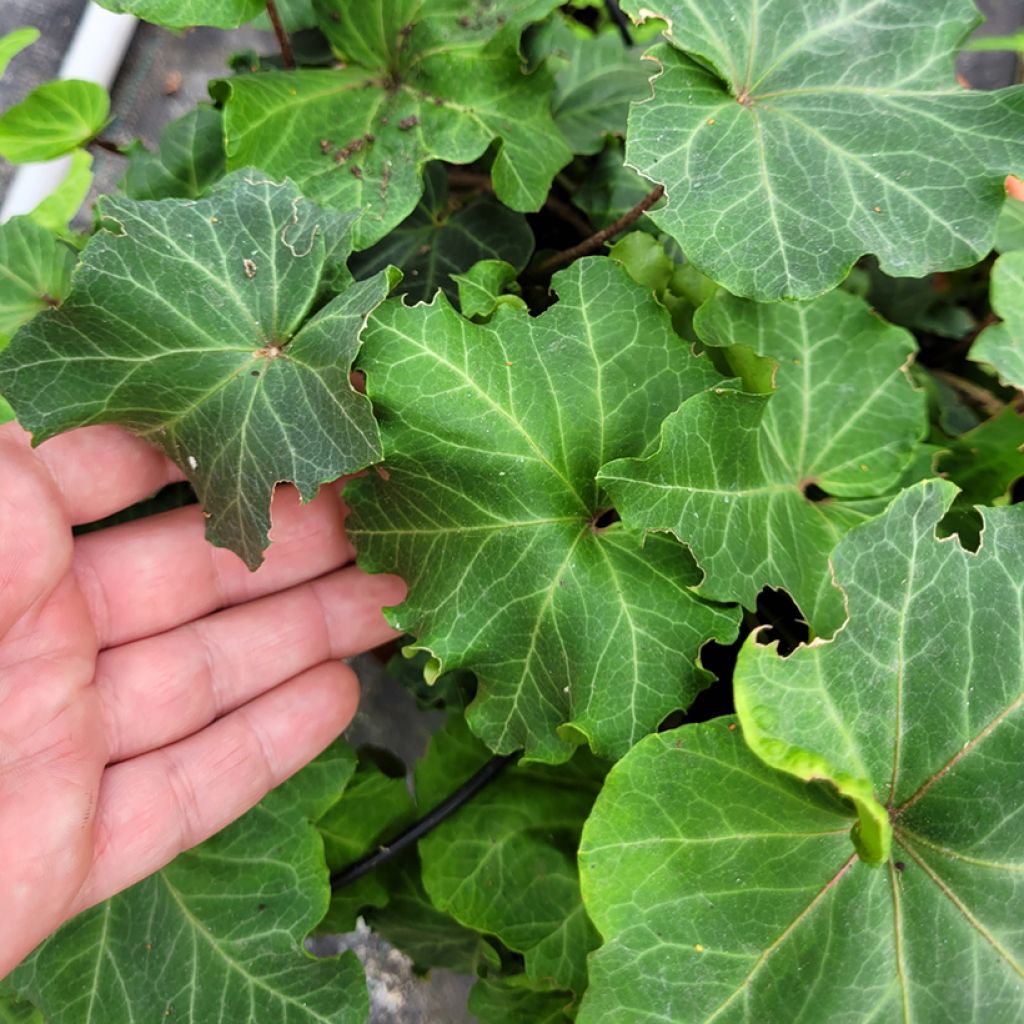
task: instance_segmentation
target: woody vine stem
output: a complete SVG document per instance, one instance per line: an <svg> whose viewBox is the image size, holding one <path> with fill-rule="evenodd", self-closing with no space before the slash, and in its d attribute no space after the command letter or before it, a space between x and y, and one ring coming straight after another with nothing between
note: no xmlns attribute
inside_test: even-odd
<svg viewBox="0 0 1024 1024"><path fill-rule="evenodd" d="M266 0L266 10L278 42L280 49L284 66L288 70L293 70L296 66L289 38L279 14L275 0Z"/></svg>

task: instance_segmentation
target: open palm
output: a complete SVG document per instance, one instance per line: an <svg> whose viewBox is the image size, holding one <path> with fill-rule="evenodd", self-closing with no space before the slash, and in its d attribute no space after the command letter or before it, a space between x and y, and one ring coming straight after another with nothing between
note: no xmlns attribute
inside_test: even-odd
<svg viewBox="0 0 1024 1024"><path fill-rule="evenodd" d="M290 487L281 489L274 501L274 544L262 569L251 574L235 556L204 542L202 512L195 506L74 538L71 526L105 517L180 477L171 463L141 441L111 427L90 427L57 438L32 451L26 434L13 424L0 427L0 916L0 978L65 919L143 878L233 820L325 747L350 722L359 696L352 670L335 660L377 645L393 635L379 609L402 600L403 586L395 577L367 576L352 565L337 488L327 488L305 508Z"/></svg>

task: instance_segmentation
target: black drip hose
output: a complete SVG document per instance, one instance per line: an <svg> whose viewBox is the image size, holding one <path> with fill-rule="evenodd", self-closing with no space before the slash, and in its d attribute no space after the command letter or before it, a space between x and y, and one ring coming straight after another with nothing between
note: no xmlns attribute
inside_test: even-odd
<svg viewBox="0 0 1024 1024"><path fill-rule="evenodd" d="M481 769L433 809L389 843L380 845L376 851L331 876L331 890L337 891L347 886L404 851L429 833L501 774L507 766L519 756L517 752L512 754L496 756L483 765Z"/></svg>
<svg viewBox="0 0 1024 1024"><path fill-rule="evenodd" d="M628 48L634 45L630 29L630 22L620 8L617 0L604 0L605 7L607 12L618 28L624 43Z"/></svg>

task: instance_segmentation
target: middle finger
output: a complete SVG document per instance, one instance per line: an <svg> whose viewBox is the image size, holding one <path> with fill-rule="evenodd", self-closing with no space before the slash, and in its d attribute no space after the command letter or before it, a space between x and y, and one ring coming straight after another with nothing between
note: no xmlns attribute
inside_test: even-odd
<svg viewBox="0 0 1024 1024"><path fill-rule="evenodd" d="M96 627L101 650L165 631L218 609L256 598L322 575L351 561L354 554L342 528L345 510L337 485L328 485L307 506L300 505L298 492L290 486L279 486L272 502L272 543L261 568L252 573L233 552L212 546L205 538L205 522L200 506L194 505L81 536L75 542L74 569Z"/></svg>

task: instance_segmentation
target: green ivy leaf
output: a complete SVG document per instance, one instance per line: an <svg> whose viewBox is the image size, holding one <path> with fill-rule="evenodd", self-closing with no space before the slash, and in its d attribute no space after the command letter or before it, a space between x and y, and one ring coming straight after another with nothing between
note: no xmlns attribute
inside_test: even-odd
<svg viewBox="0 0 1024 1024"><path fill-rule="evenodd" d="M1024 515L1019 508L982 510L984 528L978 553L965 551L954 537L938 541L934 531L956 492L952 484L932 480L905 490L882 516L851 534L837 549L832 562L849 607L850 621L833 642L800 649L784 661L768 648L749 642L741 651L734 684L736 705L748 744L768 765L803 777L829 779L860 811L861 856L873 862L887 859L890 828L896 827L898 843L918 860L917 833L924 847L968 845L961 853L986 860L1011 836L995 793L984 828L969 814L961 817L943 842L933 831L966 791L991 775L993 786L1017 785L1000 775L999 753L1021 728L1023 656L1021 652L1021 581L1024 577Z"/></svg>
<svg viewBox="0 0 1024 1024"><path fill-rule="evenodd" d="M430 300L439 287L453 301L459 292L455 276L472 268L479 260L502 260L514 266L513 277L526 266L534 246L533 235L523 215L509 210L489 196L478 197L461 206L449 199L447 176L442 165L430 164L424 172L424 194L418 206L409 217L376 245L352 258L350 268L358 279L393 265L402 269L403 279L396 291L415 301Z"/></svg>
<svg viewBox="0 0 1024 1024"><path fill-rule="evenodd" d="M250 20L264 9L266 0L96 0L102 6L114 12L132 14L143 20L172 29L181 29L196 26L210 26L220 28L235 28Z"/></svg>
<svg viewBox="0 0 1024 1024"><path fill-rule="evenodd" d="M604 769L582 754L567 767L511 767L419 843L423 884L435 906L467 927L496 936L507 947L524 955L526 973L534 985L583 992L587 980L586 957L598 940L581 902L575 854L580 832L600 785ZM446 730L433 736L427 755L416 767L416 797L423 808L434 806L475 773L490 757L489 751L469 733L463 717L452 717Z"/></svg>
<svg viewBox="0 0 1024 1024"><path fill-rule="evenodd" d="M993 266L991 277L991 303L993 311L1001 317L1003 322L986 328L979 336L970 350L970 359L990 364L1005 384L1018 388L1024 388L1024 250L1016 250L999 257Z"/></svg>
<svg viewBox="0 0 1024 1024"><path fill-rule="evenodd" d="M36 42L40 36L39 30L34 27L24 27L10 32L0 38L0 79L5 73L8 65L13 58L19 53Z"/></svg>
<svg viewBox="0 0 1024 1024"><path fill-rule="evenodd" d="M1013 483L1024 474L1024 417L1012 407L1007 407L998 415L984 422L974 429L947 443L947 451L941 454L937 463L938 470L949 477L963 492L958 498L969 504L990 504L1006 497Z"/></svg>
<svg viewBox="0 0 1024 1024"><path fill-rule="evenodd" d="M319 6L322 26L344 66L339 69L255 74L215 83L213 94L225 102L225 125L229 168L255 164L276 175L290 175L313 200L344 210L361 209L364 213L355 228L355 248L364 249L381 239L413 212L422 192L421 169L431 159L465 164L480 158L494 141L499 142L491 171L497 199L516 211L538 210L543 203L555 174L572 156L551 118L549 105L552 81L545 68L524 75L517 47L521 26L548 13L556 0L517 0L502 4L500 14L488 4L449 0L365 0L358 4L325 0Z"/></svg>
<svg viewBox="0 0 1024 1024"><path fill-rule="evenodd" d="M627 161L648 178L666 185L667 203L648 216L677 240L694 264L733 293L763 300L814 297L838 283L862 254L875 253L885 273L915 277L974 264L989 251L1002 201L1004 175L1024 167L1024 90L966 91L953 82L953 61L961 40L979 18L971 0L876 0L851 6L842 0L795 6L787 0L724 0L710 8L696 0L624 0L623 8L638 19L652 13L669 21L669 42L649 51L663 69L653 81L654 99L632 106L627 137Z"/></svg>
<svg viewBox="0 0 1024 1024"><path fill-rule="evenodd" d="M579 857L587 908L605 942L590 959L590 985L577 1018L579 1024L636 1024L650 1020L653 1007L662 1021L797 1020L810 986L816 999L807 1019L828 1020L851 1007L874 1007L885 935L867 931L866 922L880 904L872 884L884 880L882 873L857 865L871 899L863 906L841 886L831 891L838 871L851 869L850 814L823 786L808 786L764 766L744 744L732 718L722 718L647 737L612 769L584 829ZM828 997L812 981L820 975L810 966L825 950L838 966L827 975ZM852 943L859 948L848 961L835 948ZM824 894L834 903L813 914ZM845 988L846 1002L836 1000L836 988Z"/></svg>
<svg viewBox="0 0 1024 1024"><path fill-rule="evenodd" d="M107 121L109 113L109 97L105 89L95 83L77 80L50 81L35 89L20 103L7 110L0 119L0 155L12 163L44 161L60 156L87 142L101 131Z"/></svg>
<svg viewBox="0 0 1024 1024"><path fill-rule="evenodd" d="M19 992L41 1008L49 1024L107 1024L150 1017L191 1024L233 1024L250 1019L265 1024L364 1024L368 1010L364 972L353 954L319 962L304 952L302 941L327 908L329 889L321 839L310 821L332 804L354 769L354 757L339 743L229 828L175 860L161 872L74 919L40 947L11 977Z"/></svg>
<svg viewBox="0 0 1024 1024"><path fill-rule="evenodd" d="M19 327L29 321L38 313L61 303L70 291L71 270L75 262L74 250L59 241L55 235L27 216L17 216L0 225L0 350L5 347Z"/></svg>
<svg viewBox="0 0 1024 1024"><path fill-rule="evenodd" d="M162 131L157 151L152 153L137 139L126 151L129 161L122 185L123 190L131 199L148 200L172 197L198 198L216 181L224 175L225 165L222 113L210 106L201 104L182 117L169 123Z"/></svg>
<svg viewBox="0 0 1024 1024"><path fill-rule="evenodd" d="M1024 201L1007 196L998 222L994 249L1001 253L1016 250L1024 249Z"/></svg>
<svg viewBox="0 0 1024 1024"><path fill-rule="evenodd" d="M570 1024L571 1018L567 1013L569 1002L565 993L554 991L540 991L533 987L523 975L516 975L510 978L480 978L471 990L468 1009L479 1024Z"/></svg>
<svg viewBox="0 0 1024 1024"><path fill-rule="evenodd" d="M67 234L69 224L79 212L88 195L93 183L93 156L87 150L78 149L71 155L69 168L64 178L54 191L37 205L29 215L32 220L47 230L59 234Z"/></svg>
<svg viewBox="0 0 1024 1024"><path fill-rule="evenodd" d="M460 309L467 318L488 318L502 301L525 309L525 305L518 296L517 269L502 260L481 260L462 274L452 274L452 280L456 283Z"/></svg>
<svg viewBox="0 0 1024 1024"><path fill-rule="evenodd" d="M346 526L367 571L398 571L409 584L409 599L389 615L396 628L411 632L432 655L428 679L444 668L470 667L479 677L479 692L468 712L474 731L494 750L508 753L523 745L536 760L564 761L582 737L601 755L619 756L674 708L688 704L709 678L694 662L704 641L734 635L736 613L706 606L689 593L699 578L685 549L665 537L647 540L619 526L594 529L609 503L594 479L603 460L642 450L656 440L659 423L680 401L721 378L673 332L664 309L613 261L595 257L579 261L553 279L561 301L536 319L502 304L489 324L473 324L458 316L441 295L428 307L387 303L370 321L360 362L383 431L389 479L374 474L352 482L346 492L353 511Z"/></svg>
<svg viewBox="0 0 1024 1024"><path fill-rule="evenodd" d="M763 764L747 747L731 719L720 719L645 738L612 772L585 828L580 857L586 903L606 942L591 958L591 982L577 1024L640 1024L656 1006L661 1020L739 1021L868 1020L932 1024L982 1019L1003 1024L1016 1020L1022 1000L1020 932L1013 909L1020 896L1019 844L1008 821L1021 801L1019 773L1008 770L1014 737L985 740L991 749L970 751L896 822L896 858L880 869L861 862L849 846L850 811L822 784L806 785ZM954 738L948 728L932 732L937 744ZM843 682L855 686L865 660ZM960 705L946 726L964 719ZM974 775L978 767L994 769L995 775ZM884 716L872 717L874 728L886 725ZM920 733L918 746L928 746L928 733ZM959 743L939 755L957 755ZM946 621L962 623L958 610Z"/></svg>
<svg viewBox="0 0 1024 1024"><path fill-rule="evenodd" d="M625 136L629 102L649 96L649 65L641 61L641 48L625 46L617 29L611 25L596 34L570 18L556 14L536 30L529 40L528 51L531 61L546 60L555 77L552 111L556 124L575 153L590 155L600 152L609 135Z"/></svg>
<svg viewBox="0 0 1024 1024"><path fill-rule="evenodd" d="M653 290L659 300L670 312L674 329L682 337L694 342L700 341L693 327L693 319L697 308L718 291L718 286L688 263L677 264L669 255L662 241L645 231L628 232L609 248L608 255L622 264L633 280ZM759 357L744 346L732 346L725 350L708 349L708 354L718 369L726 375L741 377L749 390L765 393L771 392L775 365L770 359Z"/></svg>
<svg viewBox="0 0 1024 1024"><path fill-rule="evenodd" d="M159 446L183 468L206 510L209 540L236 551L252 569L259 565L268 539L270 494L278 481L294 481L305 501L313 497L321 484L380 459L379 439L368 399L352 390L348 375L368 313L387 296L389 273L352 285L310 317L348 251L351 217L326 211L303 199L292 183L277 184L245 171L226 179L204 199L145 202L105 197L100 209L109 227L89 240L66 302L24 326L0 360L0 389L38 442L72 427L101 422L118 422Z"/></svg>
<svg viewBox="0 0 1024 1024"><path fill-rule="evenodd" d="M665 422L660 450L648 459L628 459L604 467L599 478L628 525L647 530L668 530L689 546L706 576L699 593L718 601L738 601L753 610L759 590L768 586L787 590L817 634L831 634L846 619L842 597L832 584L828 556L843 533L864 517L857 500L894 492L925 429L925 397L913 387L904 370L915 347L912 336L874 316L862 300L838 290L810 303L762 305L722 293L699 309L694 326L708 346L740 345L778 361L773 395L746 394L724 386L689 399ZM819 489L826 500L812 500L811 485Z"/></svg>

